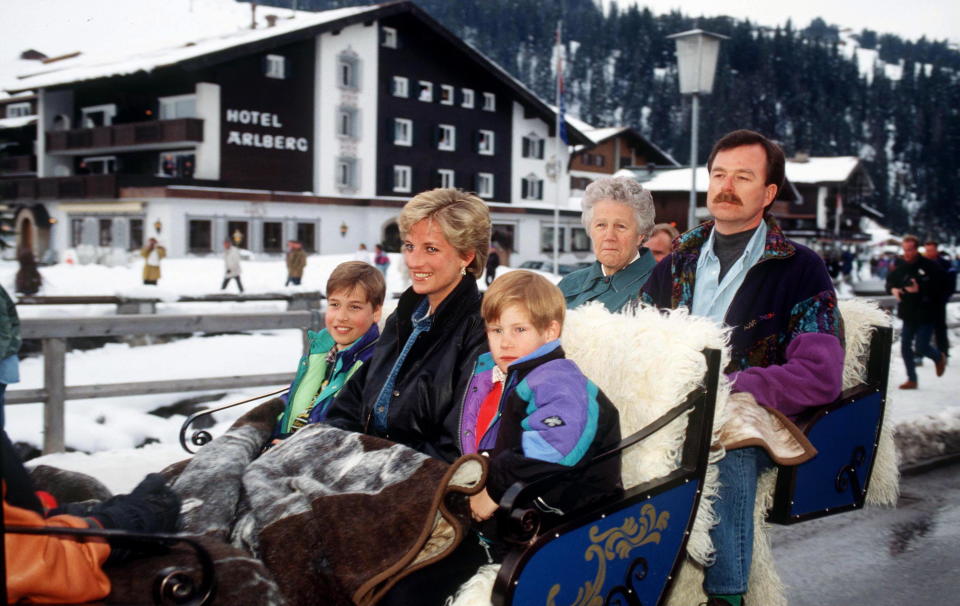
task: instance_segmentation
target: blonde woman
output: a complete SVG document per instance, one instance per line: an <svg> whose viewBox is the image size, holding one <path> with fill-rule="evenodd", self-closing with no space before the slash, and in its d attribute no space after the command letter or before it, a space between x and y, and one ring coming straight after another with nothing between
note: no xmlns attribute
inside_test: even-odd
<svg viewBox="0 0 960 606"><path fill-rule="evenodd" d="M476 358L488 349L480 311L481 297L476 283L485 268L491 233L491 221L487 205L476 196L454 189L435 189L418 194L405 205L399 217L403 257L413 284L401 296L395 312L388 318L371 360L347 384L332 405L326 422L333 426L389 439L446 461L453 461L461 452L457 442L458 420L454 412L470 378Z"/></svg>

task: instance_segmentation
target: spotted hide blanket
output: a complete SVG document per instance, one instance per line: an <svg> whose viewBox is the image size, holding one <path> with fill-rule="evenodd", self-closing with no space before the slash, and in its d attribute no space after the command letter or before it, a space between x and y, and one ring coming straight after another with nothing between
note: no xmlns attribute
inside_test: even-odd
<svg viewBox="0 0 960 606"><path fill-rule="evenodd" d="M183 500L181 525L184 532L216 538L257 557L266 566L286 604L373 604L402 577L447 555L460 543L468 526L464 497L481 489L487 471L483 457L463 457L451 465L391 442L322 425L310 425L261 455L280 408L274 401L247 412L228 432L200 450L172 485Z"/></svg>

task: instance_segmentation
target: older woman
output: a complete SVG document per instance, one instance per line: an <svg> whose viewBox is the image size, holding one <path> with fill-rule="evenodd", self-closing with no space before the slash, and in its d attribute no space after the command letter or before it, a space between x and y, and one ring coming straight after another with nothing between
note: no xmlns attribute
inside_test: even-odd
<svg viewBox="0 0 960 606"><path fill-rule="evenodd" d="M475 196L453 189L435 189L417 195L405 205L399 217L403 256L413 284L403 293L393 314L386 320L383 333L370 360L345 386L331 406L326 422L339 428L367 433L401 443L443 460L452 461L459 455L458 426L455 409L465 390L476 358L488 349L480 310L481 300L476 281L484 271L491 232L491 221L486 204Z"/></svg>
<svg viewBox="0 0 960 606"><path fill-rule="evenodd" d="M654 209L652 195L633 179L625 177L603 177L587 186L582 202L582 221L590 236L597 261L591 266L569 274L558 285L565 296L568 308L572 309L591 301L601 301L609 311L618 312L631 300L638 298L640 290L652 272L655 262L649 249L639 247L650 232L654 223Z"/></svg>

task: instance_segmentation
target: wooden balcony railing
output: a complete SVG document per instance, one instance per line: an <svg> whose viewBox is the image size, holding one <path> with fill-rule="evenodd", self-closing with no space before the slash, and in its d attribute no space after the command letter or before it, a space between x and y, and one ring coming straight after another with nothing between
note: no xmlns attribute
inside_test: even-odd
<svg viewBox="0 0 960 606"><path fill-rule="evenodd" d="M10 156L0 158L0 174L15 174L36 172L36 157L31 155L29 156Z"/></svg>
<svg viewBox="0 0 960 606"><path fill-rule="evenodd" d="M130 147L170 143L203 142L203 120L194 118L120 124L111 126L46 132L47 149L48 153L67 152L77 150L90 150Z"/></svg>
<svg viewBox="0 0 960 606"><path fill-rule="evenodd" d="M84 175L80 176L0 180L0 200L70 199L95 198L117 198L117 175Z"/></svg>

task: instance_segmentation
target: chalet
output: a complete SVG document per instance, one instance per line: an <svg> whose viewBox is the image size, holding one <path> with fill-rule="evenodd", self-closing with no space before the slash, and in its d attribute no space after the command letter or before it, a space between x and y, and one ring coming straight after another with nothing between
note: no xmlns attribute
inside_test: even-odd
<svg viewBox="0 0 960 606"><path fill-rule="evenodd" d="M160 237L171 255L216 253L227 238L256 253L281 253L287 240L299 239L310 252L345 253L362 243L385 242L388 250L398 250L397 212L414 193L437 186L471 190L490 203L497 239L523 260L551 250L554 206L560 201L565 254L572 260L573 232L579 225L579 208L570 206L569 182L557 176L570 154L554 135L555 111L529 90L410 1L313 13L255 14L252 28L223 22L220 29L184 39L128 54L79 52L41 62L1 84L10 97L0 100L0 201L15 214L19 243L43 258L73 248L93 259L140 247L147 237ZM131 23L114 33L116 50L144 33ZM574 124L567 124L571 145L595 145Z"/></svg>

